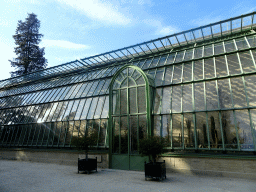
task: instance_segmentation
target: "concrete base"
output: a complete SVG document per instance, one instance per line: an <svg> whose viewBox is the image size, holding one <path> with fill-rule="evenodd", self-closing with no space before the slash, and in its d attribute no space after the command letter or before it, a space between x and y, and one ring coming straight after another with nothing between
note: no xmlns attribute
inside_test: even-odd
<svg viewBox="0 0 256 192"><path fill-rule="evenodd" d="M44 163L52 163L62 165L73 165L77 166L78 162L78 158L85 158L85 155L78 152L71 152L63 150L63 151L59 150L53 151L55 150L42 150L30 149L32 150L26 149L1 149L0 152L0 159L15 160L24 161L28 161ZM90 158L95 158L97 155L98 168L108 168L109 162L108 154L106 153L94 153L87 156Z"/></svg>
<svg viewBox="0 0 256 192"><path fill-rule="evenodd" d="M159 161L165 160L167 173L180 173L188 175L214 176L219 177L231 177L251 179L256 179L256 157L249 158L245 158L238 156L231 157L219 156L205 156L203 157L199 155L197 156L176 156L172 155L160 157ZM67 150L37 149L12 149L2 148L0 151L0 159L27 161L37 162L44 163L52 163L62 165L72 165L77 166L78 158L85 158L85 155L80 153L81 152ZM88 158L95 158L97 155L98 168L104 169L109 167L109 156L107 152L103 153L91 153Z"/></svg>
<svg viewBox="0 0 256 192"><path fill-rule="evenodd" d="M205 157L160 157L159 162L165 160L167 172L170 173L181 173L189 175L213 176L220 177L230 177L250 179L256 179L256 159L239 159L225 158L217 157L219 158Z"/></svg>

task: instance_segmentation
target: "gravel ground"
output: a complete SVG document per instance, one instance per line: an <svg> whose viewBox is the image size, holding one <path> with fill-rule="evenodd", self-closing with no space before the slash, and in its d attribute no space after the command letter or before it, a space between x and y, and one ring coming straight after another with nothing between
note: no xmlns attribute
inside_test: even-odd
<svg viewBox="0 0 256 192"><path fill-rule="evenodd" d="M38 192L59 191L63 192L70 191L78 192L83 191L123 191L121 192L130 191L205 191L237 191L256 192L256 181L236 178L201 176L193 176L178 174L167 174L167 179L163 181L149 180L145 182L144 172L107 169L98 170L98 172L94 172L87 174L80 172L78 175L76 166L72 166L41 163L19 161L7 160L0 160L0 191L7 192L17 192L34 191Z"/></svg>

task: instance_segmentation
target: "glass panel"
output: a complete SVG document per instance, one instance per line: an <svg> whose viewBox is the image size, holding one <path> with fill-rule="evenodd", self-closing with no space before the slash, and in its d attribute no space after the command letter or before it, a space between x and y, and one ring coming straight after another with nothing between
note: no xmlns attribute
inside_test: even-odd
<svg viewBox="0 0 256 192"><path fill-rule="evenodd" d="M74 120L74 118L76 114L78 106L80 102L80 100L75 100L75 101L70 112L69 116L69 120Z"/></svg>
<svg viewBox="0 0 256 192"><path fill-rule="evenodd" d="M172 83L172 74L173 66L170 66L166 68L165 77L164 84L167 85Z"/></svg>
<svg viewBox="0 0 256 192"><path fill-rule="evenodd" d="M87 116L87 119L93 119L94 114L98 101L98 97L94 98L93 97L90 107L89 112Z"/></svg>
<svg viewBox="0 0 256 192"><path fill-rule="evenodd" d="M208 132L206 122L206 113L202 112L198 113L196 113L196 126L197 136L197 140L198 148L208 148Z"/></svg>
<svg viewBox="0 0 256 192"><path fill-rule="evenodd" d="M186 84L184 85L183 86L183 97L182 99L183 103L182 108L183 106L183 111L193 111L192 98L192 84Z"/></svg>
<svg viewBox="0 0 256 192"><path fill-rule="evenodd" d="M185 51L180 51L179 53L178 51L175 59L175 63L180 62L183 60L184 52Z"/></svg>
<svg viewBox="0 0 256 192"><path fill-rule="evenodd" d="M145 91L146 91L144 86L142 87L138 87L137 90L137 95L138 109L139 111L137 112L141 113L145 113L146 111L146 98L145 100L146 96Z"/></svg>
<svg viewBox="0 0 256 192"><path fill-rule="evenodd" d="M154 58L150 66L150 68L156 67L159 60L159 57L155 58Z"/></svg>
<svg viewBox="0 0 256 192"><path fill-rule="evenodd" d="M120 106L121 104L120 109L121 114L127 114L127 89L123 89L121 90L120 91Z"/></svg>
<svg viewBox="0 0 256 192"><path fill-rule="evenodd" d="M120 135L119 137L120 133L120 126L119 117L113 117L113 153L120 153Z"/></svg>
<svg viewBox="0 0 256 192"><path fill-rule="evenodd" d="M207 79L209 78L213 78L215 77L215 73L214 66L213 58L208 58L210 59L205 59L204 62L204 71L205 75L204 73L205 77L203 78Z"/></svg>
<svg viewBox="0 0 256 192"><path fill-rule="evenodd" d="M172 112L181 112L181 86L173 86L172 101Z"/></svg>
<svg viewBox="0 0 256 192"><path fill-rule="evenodd" d="M249 100L249 106L251 107L255 107L256 105L256 76L254 75L250 76L246 76L245 79L246 88L248 100Z"/></svg>
<svg viewBox="0 0 256 192"><path fill-rule="evenodd" d="M253 135L252 138L253 136L255 140L256 138L256 109L251 109L250 112L251 118L252 124L251 122L252 126L252 131ZM255 141L254 139L254 143L255 145Z"/></svg>
<svg viewBox="0 0 256 192"><path fill-rule="evenodd" d="M105 99L105 97L99 97L99 98L96 110L95 111L94 117L92 118L96 119L99 119L102 111L103 106Z"/></svg>
<svg viewBox="0 0 256 192"><path fill-rule="evenodd" d="M217 43L219 44L215 44L214 47L214 54L217 55L223 53L224 53L223 43Z"/></svg>
<svg viewBox="0 0 256 192"><path fill-rule="evenodd" d="M183 66L183 78L182 81L184 82L193 80L192 79L192 62L188 62L190 63L185 63Z"/></svg>
<svg viewBox="0 0 256 192"><path fill-rule="evenodd" d="M195 148L195 144L194 129L193 114L187 113L185 113L184 116L184 142L185 148Z"/></svg>
<svg viewBox="0 0 256 192"><path fill-rule="evenodd" d="M106 96L106 97L103 110L101 116L101 118L108 118L109 108L109 96Z"/></svg>
<svg viewBox="0 0 256 192"><path fill-rule="evenodd" d="M99 138L98 145L101 146L105 146L106 137L106 133L108 121L107 119L103 119L101 120L100 129Z"/></svg>
<svg viewBox="0 0 256 192"><path fill-rule="evenodd" d="M242 67L244 72L247 73L255 71L255 67L251 56L249 51L244 52L240 53L239 54L239 55Z"/></svg>
<svg viewBox="0 0 256 192"><path fill-rule="evenodd" d="M229 71L230 75L236 74L240 74L241 72L241 71L238 59L237 54L230 54L232 55L227 55L227 59Z"/></svg>
<svg viewBox="0 0 256 192"><path fill-rule="evenodd" d="M181 81L182 66L183 65L175 65L174 68L173 79L173 83L180 83Z"/></svg>
<svg viewBox="0 0 256 192"><path fill-rule="evenodd" d="M82 112L84 105L84 104L86 100L84 99L82 99L79 103L79 104L75 113L74 120L79 120L80 118L80 116Z"/></svg>
<svg viewBox="0 0 256 192"><path fill-rule="evenodd" d="M158 68L156 73L155 80L155 86L159 86L162 85L162 81L163 77L164 68Z"/></svg>
<svg viewBox="0 0 256 192"><path fill-rule="evenodd" d="M185 56L184 61L191 60L192 59L193 51L194 50L187 50Z"/></svg>
<svg viewBox="0 0 256 192"><path fill-rule="evenodd" d="M227 76L227 68L225 58L224 56L219 56L221 57L217 57L215 58L216 70L217 77Z"/></svg>
<svg viewBox="0 0 256 192"><path fill-rule="evenodd" d="M181 115L179 114L173 114L172 117L172 146L175 147L182 147L183 142L182 127L182 122Z"/></svg>
<svg viewBox="0 0 256 192"><path fill-rule="evenodd" d="M214 81L207 81L206 84L206 98L207 110L219 109L218 108L218 98L216 88L216 82Z"/></svg>
<svg viewBox="0 0 256 192"><path fill-rule="evenodd" d="M68 120L69 118L70 112L72 108L74 101L70 101L67 105L65 111L65 112L62 117L62 120Z"/></svg>
<svg viewBox="0 0 256 192"><path fill-rule="evenodd" d="M128 89L129 91L129 110L130 114L133 113L137 113L137 102L136 97L137 99L136 94L136 88L130 88Z"/></svg>
<svg viewBox="0 0 256 192"><path fill-rule="evenodd" d="M120 150L121 154L127 154L128 152L128 131L127 116L123 117L121 117L120 128L121 144L120 148L121 148Z"/></svg>
<svg viewBox="0 0 256 192"><path fill-rule="evenodd" d="M144 64L142 67L142 69L147 69L149 66L152 60L153 59L148 59Z"/></svg>
<svg viewBox="0 0 256 192"><path fill-rule="evenodd" d="M130 150L131 154L135 154L138 153L138 141L137 137L138 139L137 123L138 123L137 116L130 116Z"/></svg>
<svg viewBox="0 0 256 192"><path fill-rule="evenodd" d="M159 114L161 109L161 105L162 93L162 88L158 88L157 90L156 88L155 94L154 109L154 114Z"/></svg>
<svg viewBox="0 0 256 192"><path fill-rule="evenodd" d="M199 48L195 48L194 57L195 59L203 57L202 56L202 47L197 47Z"/></svg>
<svg viewBox="0 0 256 192"><path fill-rule="evenodd" d="M83 111L81 115L80 119L86 119L87 115L90 105L90 104L92 100L92 98L88 98L90 99L87 99L85 104L83 108Z"/></svg>
<svg viewBox="0 0 256 192"><path fill-rule="evenodd" d="M205 109L204 100L204 84L202 83L196 83L194 84L194 88L195 104L195 110L203 110Z"/></svg>
<svg viewBox="0 0 256 192"><path fill-rule="evenodd" d="M171 107L170 109L171 105L171 87L164 87L163 90L162 106L162 114L170 113Z"/></svg>
<svg viewBox="0 0 256 192"><path fill-rule="evenodd" d="M222 148L222 139L220 125L219 116L219 112L209 112L208 115L208 124L209 128L210 142L210 147L213 148Z"/></svg>
<svg viewBox="0 0 256 192"><path fill-rule="evenodd" d="M142 139L146 137L147 135L147 120L146 115L139 115L139 139Z"/></svg>
<svg viewBox="0 0 256 192"><path fill-rule="evenodd" d="M204 49L204 57L213 55L213 52L212 45L207 45L209 46L205 46Z"/></svg>
<svg viewBox="0 0 256 192"><path fill-rule="evenodd" d="M236 48L233 40L225 42L225 46L226 52L229 52L236 51Z"/></svg>
<svg viewBox="0 0 256 192"><path fill-rule="evenodd" d="M204 79L203 78L203 60L197 60L199 61L195 61L194 64L194 80Z"/></svg>
<svg viewBox="0 0 256 192"><path fill-rule="evenodd" d="M160 136L161 124L161 117L159 115L155 115L157 116L154 116L154 123L153 134L156 136Z"/></svg>
<svg viewBox="0 0 256 192"><path fill-rule="evenodd" d="M236 41L236 43L238 50L244 49L248 48L248 45L245 39L246 38L240 38L242 39L238 39L234 40Z"/></svg>
<svg viewBox="0 0 256 192"><path fill-rule="evenodd" d="M61 112L62 106L64 102L59 102L55 111L52 118L52 121L56 121L60 113L63 113ZM36 107L34 111L37 111Z"/></svg>
<svg viewBox="0 0 256 192"><path fill-rule="evenodd" d="M250 36L248 37L247 38L247 39L251 47L255 47L256 45L256 36Z"/></svg>
<svg viewBox="0 0 256 192"><path fill-rule="evenodd" d="M241 151L242 150L252 150L254 149L253 140L250 123L248 110L239 110L235 111L237 126L240 142Z"/></svg>
<svg viewBox="0 0 256 192"><path fill-rule="evenodd" d="M158 66L163 66L165 63L167 56L165 55L166 56L162 56L159 61Z"/></svg>
<svg viewBox="0 0 256 192"><path fill-rule="evenodd" d="M218 90L219 98L220 108L231 108L232 106L232 102L230 92L229 79L225 79L221 80L218 80Z"/></svg>
<svg viewBox="0 0 256 192"><path fill-rule="evenodd" d="M170 53L167 59L166 64L170 64L174 62L174 60L176 53Z"/></svg>
<svg viewBox="0 0 256 192"><path fill-rule="evenodd" d="M231 78L231 86L232 90L233 98L234 107L237 108L246 107L247 105L245 92L243 83L242 78L243 77L239 77L237 78Z"/></svg>

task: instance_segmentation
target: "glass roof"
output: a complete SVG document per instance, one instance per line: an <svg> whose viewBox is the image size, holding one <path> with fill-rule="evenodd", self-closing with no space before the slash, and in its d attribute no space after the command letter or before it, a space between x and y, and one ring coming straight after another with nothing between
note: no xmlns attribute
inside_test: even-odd
<svg viewBox="0 0 256 192"><path fill-rule="evenodd" d="M108 65L117 62L127 60L131 60L139 56L142 56L162 51L170 50L184 45L195 44L195 43L214 38L241 32L247 30L252 30L256 23L254 16L255 16L256 12L252 12L247 14L214 23L196 28L149 41L123 48L97 55L77 60L54 67L24 75L0 81L0 88L12 86L40 79L72 72L83 69L88 69L104 65Z"/></svg>

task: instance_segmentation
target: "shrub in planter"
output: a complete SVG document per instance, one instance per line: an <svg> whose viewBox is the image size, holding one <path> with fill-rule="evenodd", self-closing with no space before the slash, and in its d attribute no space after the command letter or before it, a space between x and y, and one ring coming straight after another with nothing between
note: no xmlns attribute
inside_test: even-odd
<svg viewBox="0 0 256 192"><path fill-rule="evenodd" d="M87 173L88 173L93 170L96 170L97 172L97 157L96 159L92 159L88 158L88 153L91 148L97 144L98 134L99 133L95 130L88 133L85 134L87 135L75 136L73 137L71 143L71 145L75 146L78 150L81 150L85 152L86 158L84 159L79 159L78 157L78 174L79 172L80 171L87 171Z"/></svg>
<svg viewBox="0 0 256 192"><path fill-rule="evenodd" d="M157 136L148 136L148 137L141 140L140 139L139 148L139 153L143 156L149 156L150 162L148 163L145 162L145 180L148 178L153 178L162 179L166 178L166 172L165 161L163 162L156 162L156 160L157 156L165 152L165 148L167 145L167 143L165 139L161 137Z"/></svg>

